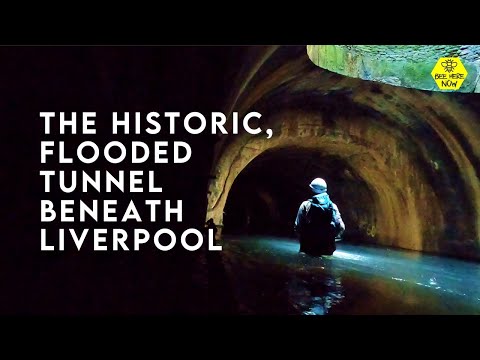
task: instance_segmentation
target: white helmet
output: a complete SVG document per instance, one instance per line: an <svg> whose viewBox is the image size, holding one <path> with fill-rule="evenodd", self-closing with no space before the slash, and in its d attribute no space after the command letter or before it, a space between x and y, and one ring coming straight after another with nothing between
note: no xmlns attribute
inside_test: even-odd
<svg viewBox="0 0 480 360"><path fill-rule="evenodd" d="M323 193L327 191L327 184L325 180L321 178L316 178L311 182L309 186L312 190L314 193L319 194Z"/></svg>

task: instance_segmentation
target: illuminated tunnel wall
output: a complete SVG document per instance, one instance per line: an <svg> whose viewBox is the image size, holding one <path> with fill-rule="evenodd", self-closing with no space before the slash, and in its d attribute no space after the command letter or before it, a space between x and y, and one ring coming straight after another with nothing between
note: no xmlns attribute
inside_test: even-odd
<svg viewBox="0 0 480 360"><path fill-rule="evenodd" d="M424 91L346 77L315 66L310 60L304 47L267 47L246 50L245 60L232 93L228 109L241 112L258 111L263 114L261 121L263 128L272 127L275 136L267 140L264 133L255 136L247 134L225 137L217 144L209 191L207 216L223 227L225 218L233 230L242 231L242 218L250 211L250 218L263 214L265 227L250 221L250 230L243 224L245 231L288 233L301 199L309 194L305 191L311 178L321 176L328 180L331 194L345 218L347 229L346 238L373 242L377 244L475 258L480 258L480 184L478 174L480 167L480 109L477 94L447 93ZM237 224L226 211L237 213Z"/></svg>

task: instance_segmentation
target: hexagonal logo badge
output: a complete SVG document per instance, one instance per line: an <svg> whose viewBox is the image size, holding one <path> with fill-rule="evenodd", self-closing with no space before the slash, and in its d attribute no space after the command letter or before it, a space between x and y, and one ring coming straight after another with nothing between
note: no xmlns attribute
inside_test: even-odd
<svg viewBox="0 0 480 360"><path fill-rule="evenodd" d="M457 57L443 57L438 60L431 73L431 74L437 85L441 90L447 90L454 91L460 88L468 73L461 61L461 59Z"/></svg>

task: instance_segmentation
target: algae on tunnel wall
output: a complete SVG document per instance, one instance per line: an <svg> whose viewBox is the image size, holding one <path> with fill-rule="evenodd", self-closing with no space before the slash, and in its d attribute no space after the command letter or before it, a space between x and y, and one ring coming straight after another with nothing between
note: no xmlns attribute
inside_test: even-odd
<svg viewBox="0 0 480 360"><path fill-rule="evenodd" d="M480 92L480 45L475 45L309 45L306 52L313 63L322 68L347 76L399 86L424 90L440 91L431 74L432 70L440 57L459 57L468 73L462 85L457 91L462 92Z"/></svg>

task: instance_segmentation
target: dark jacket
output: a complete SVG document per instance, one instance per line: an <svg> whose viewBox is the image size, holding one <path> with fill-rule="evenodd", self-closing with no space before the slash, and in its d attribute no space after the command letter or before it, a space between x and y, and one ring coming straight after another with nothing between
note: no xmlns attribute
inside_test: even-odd
<svg viewBox="0 0 480 360"><path fill-rule="evenodd" d="M295 230L299 236L300 244L300 251L316 255L330 255L336 250L335 242L335 238L341 236L345 230L345 226L338 208L330 199L328 193L324 193L315 195L310 199L305 201L300 205L295 222Z"/></svg>

